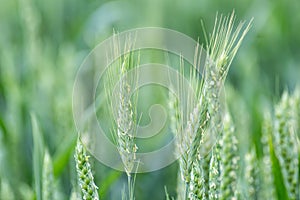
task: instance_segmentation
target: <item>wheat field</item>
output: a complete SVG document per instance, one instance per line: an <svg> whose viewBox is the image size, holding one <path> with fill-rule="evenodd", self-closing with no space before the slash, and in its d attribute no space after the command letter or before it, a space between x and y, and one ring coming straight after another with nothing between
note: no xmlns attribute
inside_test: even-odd
<svg viewBox="0 0 300 200"><path fill-rule="evenodd" d="M285 199L300 200L300 56L300 39L298 32L300 3L296 1L250 1L232 2L200 0L179 1L175 0L74 1L2 0L0 6L0 200L121 199L133 200L162 199L194 200L199 199L254 199ZM114 37L112 55L118 55L122 49L118 40L118 33L138 27L162 27L180 32L200 43L195 49L194 66L204 65L202 74L185 61L183 56L151 50L130 52L139 41L125 40L125 54L113 62L98 90L100 99L95 115L112 143L121 163L118 171L100 161L90 149L94 142L78 130L74 121L73 93L76 76L81 65L94 47L109 37ZM195 97L184 92L182 79L178 78L179 96L158 85L143 88L136 92L134 86L146 76L133 73L132 79L124 76L147 62L159 63L166 60L171 66L190 81ZM160 169L138 173L147 163L140 162L139 154L157 150L170 143L174 139L174 151L172 155L178 159ZM147 139L138 137L139 126L145 127L149 124L162 122L162 115L166 115L166 123L158 132ZM165 111L161 114L151 105L163 105ZM145 75L152 78L162 75L154 72ZM119 84L117 96L113 90L115 84ZM210 58L203 62L201 52ZM153 163L158 164L165 161L153 159ZM182 96L186 97L187 102L180 101Z"/></svg>

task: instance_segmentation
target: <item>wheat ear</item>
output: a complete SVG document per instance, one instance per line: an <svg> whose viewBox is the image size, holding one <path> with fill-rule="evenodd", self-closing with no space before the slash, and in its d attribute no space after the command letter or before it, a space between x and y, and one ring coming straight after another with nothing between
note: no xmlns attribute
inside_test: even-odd
<svg viewBox="0 0 300 200"><path fill-rule="evenodd" d="M194 89L196 96L196 101L193 101L191 96L188 96L188 100L190 100L187 105L188 109L185 119L187 119L187 122L184 121L184 113L180 112L180 122L178 122L179 126L177 132L177 151L180 153L179 164L181 174L181 178L185 185L184 199L187 199L189 195L190 184L191 178L191 174L195 160L198 159L199 146L201 142L204 132L208 124L209 117L207 112L200 97L201 92L202 88L202 84L198 78L198 73L196 69L192 67L190 74L191 84ZM182 69L184 64L181 64ZM192 94L186 94L189 95L194 95Z"/></svg>
<svg viewBox="0 0 300 200"><path fill-rule="evenodd" d="M82 198L85 200L97 200L99 199L98 192L98 188L94 182L94 178L92 172L91 166L89 162L89 157L86 153L86 151L81 142L80 139L78 139L75 151L75 155L74 156L76 164L76 168L78 179L79 185L81 189L82 194Z"/></svg>
<svg viewBox="0 0 300 200"><path fill-rule="evenodd" d="M245 36L249 30L251 26L252 20L248 23L244 22L240 22L235 29L235 14L234 12L229 16L216 16L214 28L212 33L209 38L206 48L208 57L205 64L204 80L203 93L209 114L211 118L210 121L211 127L211 132L210 134L214 135L219 134L222 130L222 117L220 114L221 111L220 94L229 69L232 62Z"/></svg>
<svg viewBox="0 0 300 200"><path fill-rule="evenodd" d="M297 140L296 138L294 122L294 108L291 107L291 100L287 92L285 92L282 97L280 102L275 108L275 127L274 134L275 152L280 164L281 170L283 176L284 182L288 195L290 199L297 199L297 194L299 178L298 164L299 164Z"/></svg>
<svg viewBox="0 0 300 200"><path fill-rule="evenodd" d="M297 177L298 175L298 180L296 184L297 185L298 185L296 193L298 193L298 199L300 199L300 179L299 181L300 173L300 88L299 86L295 89L294 93L292 97L292 108L294 112L294 121L293 119L295 126L295 130L297 134L297 140L296 138L298 149L298 170Z"/></svg>
<svg viewBox="0 0 300 200"><path fill-rule="evenodd" d="M295 118L295 124L296 128L295 129L298 134L297 133L298 139L299 141L300 139L300 87L297 87L294 92L294 93L292 97L292 106L294 109L296 117Z"/></svg>
<svg viewBox="0 0 300 200"><path fill-rule="evenodd" d="M52 161L49 153L48 150L45 150L43 166L43 175L42 188L42 192L43 200L53 200L54 198L54 181Z"/></svg>
<svg viewBox="0 0 300 200"><path fill-rule="evenodd" d="M179 138L177 147L180 153L179 165L182 179L186 186L185 199L189 198L188 197L192 172L193 164L198 157L204 155L199 155L199 151L201 144L202 144L206 129L210 123L214 128L213 132L220 132L222 129L222 121L219 114L220 108L219 94L223 83L226 77L230 65L243 39L250 27L250 23L244 27L244 22L240 23L237 28L233 31L234 19L234 12L229 18L221 16L220 21L218 17L216 17L215 27L207 45L208 57L205 64L205 69L204 80L198 81L197 69L193 69L191 79L198 98L198 102L189 102L191 109L187 109L189 110L186 123L182 120L178 132ZM201 54L198 47L195 53L195 66L200 66Z"/></svg>
<svg viewBox="0 0 300 200"><path fill-rule="evenodd" d="M220 199L233 199L237 198L237 175L239 158L238 154L237 143L238 142L235 133L234 127L230 117L229 113L226 113L224 117L224 132L220 142L221 148L220 153L221 163L220 170L221 172Z"/></svg>
<svg viewBox="0 0 300 200"><path fill-rule="evenodd" d="M245 178L247 186L246 189L246 198L249 199L257 199L258 197L258 187L259 189L258 182L259 184L258 177L259 173L258 168L258 163L255 151L256 150L252 149L245 155Z"/></svg>
<svg viewBox="0 0 300 200"><path fill-rule="evenodd" d="M181 109L179 103L179 98L170 91L169 94L169 103L168 103L170 114L169 112L170 118L170 123L171 131L177 140L175 151L175 156L181 155L180 154L180 146L178 142L178 141L182 140L178 137L181 137L182 129L182 114ZM181 166L179 166L179 169L177 175L177 186L176 190L177 194L177 199L182 200L180 199L184 199L185 188L185 184L182 180Z"/></svg>
<svg viewBox="0 0 300 200"><path fill-rule="evenodd" d="M200 163L196 161L196 162L193 163L193 166L191 174L191 181L189 187L190 187L189 190L188 198L192 200L203 199L207 199L206 197L206 193L205 188L206 190L205 183L205 176L204 171L201 167Z"/></svg>
<svg viewBox="0 0 300 200"><path fill-rule="evenodd" d="M273 148L272 143L273 126L273 122L270 113L266 112L264 112L268 114L265 114L263 123L262 132L261 144L263 149L263 156L261 161L261 165L260 170L261 168L262 186L259 195L260 195L260 199L268 199L268 198L276 200L277 198L276 194L275 193L275 188L273 175L272 168L273 164L271 158L271 148Z"/></svg>
<svg viewBox="0 0 300 200"><path fill-rule="evenodd" d="M139 53L136 58L134 52L131 53L134 43L129 35L126 39L124 49L125 54L120 57L118 57L120 54L120 43L118 35L114 35L113 41L114 53L117 58L116 63L109 68L108 75L108 86L106 89L107 94L110 102L116 102L110 105L112 110L116 110L116 119L114 131L114 137L119 154L123 163L124 169L127 175L128 183L128 196L129 200L134 199L134 189L135 175L133 175L137 163L136 156L136 152L138 148L135 142L136 131L137 125L137 114L136 112L137 96L133 95L132 86L133 88L135 84L138 79L137 73L134 72L134 76L129 76L128 73L132 69L139 64ZM116 86L118 93L114 95L113 90Z"/></svg>

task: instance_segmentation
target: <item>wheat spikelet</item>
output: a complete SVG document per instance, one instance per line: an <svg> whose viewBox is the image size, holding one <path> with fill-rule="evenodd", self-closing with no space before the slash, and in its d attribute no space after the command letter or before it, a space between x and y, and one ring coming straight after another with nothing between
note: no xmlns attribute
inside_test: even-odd
<svg viewBox="0 0 300 200"><path fill-rule="evenodd" d="M205 129L208 123L209 116L205 116L206 112L199 113L199 107L197 106L192 113L189 121L188 122L186 132L184 133L191 137L188 137L186 142L182 142L184 146L183 149L187 149L185 152L184 151L180 160L182 163L182 169L184 173L183 177L186 183L189 183L190 179L190 174L192 170L193 164L193 162L197 159L198 155L198 151L201 140L205 131Z"/></svg>
<svg viewBox="0 0 300 200"><path fill-rule="evenodd" d="M171 92L169 92L169 99L168 104L170 113L170 117L171 131L175 136L177 135L179 131L181 126L180 124L181 120L180 111L181 111L179 107L179 101L178 97L177 97Z"/></svg>
<svg viewBox="0 0 300 200"><path fill-rule="evenodd" d="M207 199L205 189L206 189L205 185L204 170L201 168L200 163L201 162L198 161L194 162L191 174L191 182L189 186L190 187L189 192L189 196L188 194L189 199L193 200L202 199Z"/></svg>

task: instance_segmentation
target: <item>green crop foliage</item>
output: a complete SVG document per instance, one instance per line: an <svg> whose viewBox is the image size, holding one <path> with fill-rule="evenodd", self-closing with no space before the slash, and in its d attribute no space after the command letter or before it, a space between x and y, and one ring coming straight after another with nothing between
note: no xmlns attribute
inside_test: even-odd
<svg viewBox="0 0 300 200"><path fill-rule="evenodd" d="M188 200L201 199L275 199L299 200L300 146L300 39L299 35L300 13L300 1L254 1L166 0L79 1L1 0L0 8L0 199L6 200L123 199L133 200L170 199ZM110 168L98 161L80 141L85 139L78 135L73 116L72 99L73 86L78 68L91 50L98 44L116 33L138 27L167 27L187 35L199 42L210 56L213 64L207 62L201 78L195 70L190 70L191 64L179 55L176 59L171 53L163 53L149 50L125 54L112 64L112 70L108 70L104 86L99 84L104 93L99 95L100 105L96 112L99 122L104 128L108 137L115 146L121 160L123 172ZM136 92L134 97L127 96L134 88L130 87L140 80L137 74L133 84L124 79L120 83L120 95L116 97L110 93L115 83L129 71L147 62L159 63L164 58L190 81L192 87L196 92L196 101L187 102L183 109L182 103L172 92L162 89L145 87ZM169 143L173 138L175 142L174 154L179 157L177 161L162 169L146 173L135 173L138 168L144 165L137 160L136 154L150 151ZM157 135L145 140L137 137L137 125L145 126L151 122L156 123L151 112L147 114L152 104L164 105L167 122ZM115 122L109 112L116 108L119 112ZM128 50L140 41L128 41ZM116 36L114 53L118 54L118 42ZM215 144L210 144L209 135L217 140ZM118 107L109 103L118 98ZM201 57L195 56L195 64L201 62ZM148 77L158 77L160 73L152 73ZM195 55L199 54L200 46L197 46ZM102 95L108 95L109 99L101 99Z"/></svg>

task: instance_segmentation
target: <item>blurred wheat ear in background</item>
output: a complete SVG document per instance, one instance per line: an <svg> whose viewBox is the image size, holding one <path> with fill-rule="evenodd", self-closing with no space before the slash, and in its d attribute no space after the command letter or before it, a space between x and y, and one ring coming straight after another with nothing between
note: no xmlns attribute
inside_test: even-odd
<svg viewBox="0 0 300 200"><path fill-rule="evenodd" d="M300 43L299 31L300 17L300 1L275 0L271 1L216 1L204 0L200 2L191 0L178 1L170 0L76 1L64 0L45 1L37 0L0 1L0 200L56 200L107 199L146 200L167 199L190 200L199 199L300 200L299 182L300 164L300 87L299 83ZM113 62L109 71L104 90L99 82L100 99L107 94L114 104L100 105L96 113L99 122L118 151L122 172L112 169L96 160L78 138L72 112L72 96L74 80L78 69L85 58L95 46L111 36L114 28L121 31L143 26L164 27L183 33L204 44L205 52L198 46L195 50L195 67L205 66L202 75L182 58L170 56L170 62L189 80L197 98L183 91L178 97L170 94L168 99L165 88L161 91L156 87L149 93L139 90L139 96L143 101L138 101L134 87L139 77L135 74L129 77L125 75L139 65L151 62L160 63L165 57L154 51L130 52L135 44L134 37L129 36L125 46L121 47L116 33L113 48L106 51L118 54L124 48L126 53ZM178 161L158 171L135 175L139 163L136 155L166 144L176 137L175 154L180 157ZM148 124L148 116L139 117L152 103L170 106L170 127L165 126L162 132L146 140L136 137L136 126ZM202 34L199 18L203 20L211 32ZM233 9L237 12L226 15L219 14L214 19L214 13L218 10L223 14ZM255 21L238 22L238 18L249 19L254 15ZM187 95L188 102L181 102L180 96ZM114 112L116 121L109 118L113 108ZM202 57L206 52L209 57L204 63ZM224 100L221 90L226 91ZM156 76L160 74L154 73L148 76ZM183 84L179 83L178 92ZM120 93L112 93L114 89Z"/></svg>
<svg viewBox="0 0 300 200"><path fill-rule="evenodd" d="M42 185L43 193L43 200L51 200L55 199L54 195L55 193L54 180L53 169L53 165L52 160L49 154L48 150L46 150L44 155L43 170L43 181Z"/></svg>
<svg viewBox="0 0 300 200"><path fill-rule="evenodd" d="M275 106L274 134L274 149L279 162L286 190L290 199L297 199L297 196L299 188L299 141L296 135L297 128L299 121L297 123L297 115L296 104L294 103L295 99L289 96L286 91L282 96L282 98L278 105Z"/></svg>

